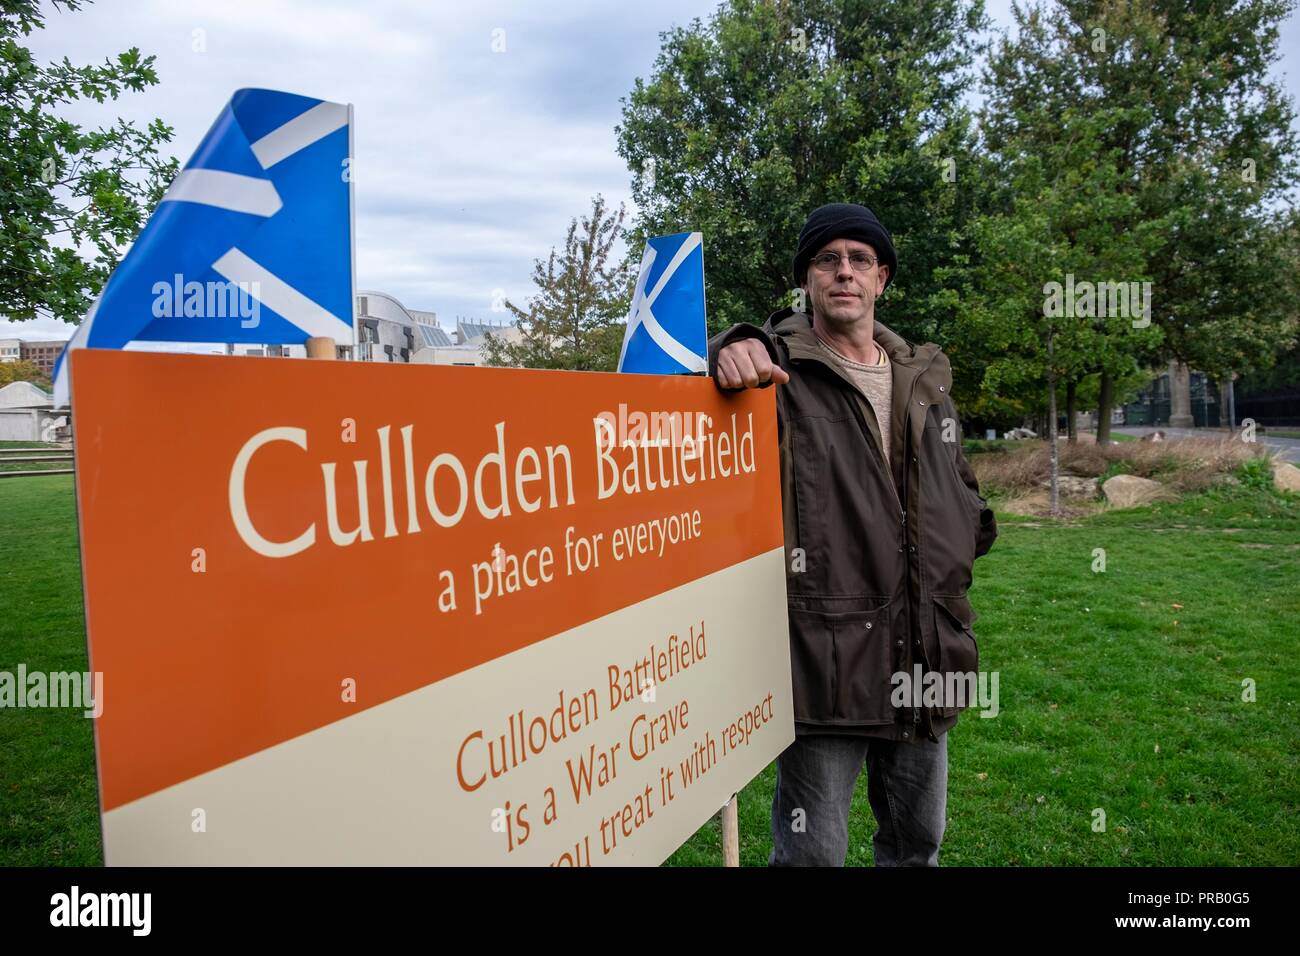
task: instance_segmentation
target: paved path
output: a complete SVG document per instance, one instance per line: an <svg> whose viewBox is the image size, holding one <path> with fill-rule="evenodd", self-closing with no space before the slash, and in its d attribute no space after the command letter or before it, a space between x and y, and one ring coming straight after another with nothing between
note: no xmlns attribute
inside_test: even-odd
<svg viewBox="0 0 1300 956"><path fill-rule="evenodd" d="M1177 440L1190 437L1211 438L1222 438L1228 434L1227 429L1215 429L1197 428L1193 429L1171 428L1164 426L1144 426L1140 427L1112 426L1112 431L1140 437L1156 430L1162 430L1168 439ZM1261 432L1256 434L1256 441L1265 445L1273 452L1279 454L1282 459L1294 463L1300 463L1300 439L1273 437Z"/></svg>

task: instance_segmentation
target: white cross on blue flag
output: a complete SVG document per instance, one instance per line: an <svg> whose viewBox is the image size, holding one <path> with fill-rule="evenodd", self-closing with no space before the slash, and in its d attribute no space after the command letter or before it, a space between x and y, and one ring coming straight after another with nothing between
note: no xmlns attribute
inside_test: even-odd
<svg viewBox="0 0 1300 956"><path fill-rule="evenodd" d="M241 89L235 93L167 192L66 347L55 367L56 402L68 402L67 355L74 348L120 348L133 341L293 344L320 335L351 343L353 318L353 241L351 221L350 106L264 89Z"/></svg>
<svg viewBox="0 0 1300 956"><path fill-rule="evenodd" d="M702 232L690 232L648 239L628 319L618 368L620 372L660 374L702 373L707 370L707 344L702 241Z"/></svg>

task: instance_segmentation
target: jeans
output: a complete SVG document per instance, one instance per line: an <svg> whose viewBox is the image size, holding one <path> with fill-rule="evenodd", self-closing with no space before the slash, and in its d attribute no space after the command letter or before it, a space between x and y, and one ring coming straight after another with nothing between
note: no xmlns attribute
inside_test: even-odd
<svg viewBox="0 0 1300 956"><path fill-rule="evenodd" d="M874 738L824 734L799 736L778 758L776 791L772 811L773 850L769 866L843 866L848 848L848 816L856 782L865 762L868 775L868 800L878 825L873 838L875 866L936 866L945 826L947 779L947 733L934 742L924 738L915 743Z"/></svg>

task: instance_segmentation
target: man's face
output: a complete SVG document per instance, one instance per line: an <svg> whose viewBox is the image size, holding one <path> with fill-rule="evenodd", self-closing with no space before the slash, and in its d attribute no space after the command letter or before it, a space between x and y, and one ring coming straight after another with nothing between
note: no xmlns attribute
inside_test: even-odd
<svg viewBox="0 0 1300 956"><path fill-rule="evenodd" d="M869 244L854 239L837 239L819 249L808 268L803 287L814 316L836 327L847 328L874 316L874 303L884 288L888 274L888 267L877 263L860 272L853 267L850 258L856 254L869 256L874 263L877 257L875 249ZM832 268L819 267L817 258L828 253L838 254L840 261Z"/></svg>

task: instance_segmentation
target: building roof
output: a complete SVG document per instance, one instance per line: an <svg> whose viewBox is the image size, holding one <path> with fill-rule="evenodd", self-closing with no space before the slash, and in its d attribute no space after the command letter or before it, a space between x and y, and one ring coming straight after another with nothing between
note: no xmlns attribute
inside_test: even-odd
<svg viewBox="0 0 1300 956"><path fill-rule="evenodd" d="M453 345L449 335L440 327L427 325L421 323L416 325L423 346L432 347L445 347Z"/></svg>
<svg viewBox="0 0 1300 956"><path fill-rule="evenodd" d="M374 290L358 290L358 312L364 318L385 320L404 326L413 332L417 347L441 347L453 344L448 333L439 326L435 312L424 310L409 309L393 296Z"/></svg>
<svg viewBox="0 0 1300 956"><path fill-rule="evenodd" d="M357 294L359 299L358 306L361 315L372 318L378 318L409 326L416 324L416 317L398 300L389 294L372 290L359 290Z"/></svg>
<svg viewBox="0 0 1300 956"><path fill-rule="evenodd" d="M483 338L489 333L500 335L509 329L513 327L513 323L494 323L467 321L457 319L456 330L461 344L471 344Z"/></svg>
<svg viewBox="0 0 1300 956"><path fill-rule="evenodd" d="M0 388L0 408L52 407L54 403L52 394L29 382L23 381L17 381Z"/></svg>

